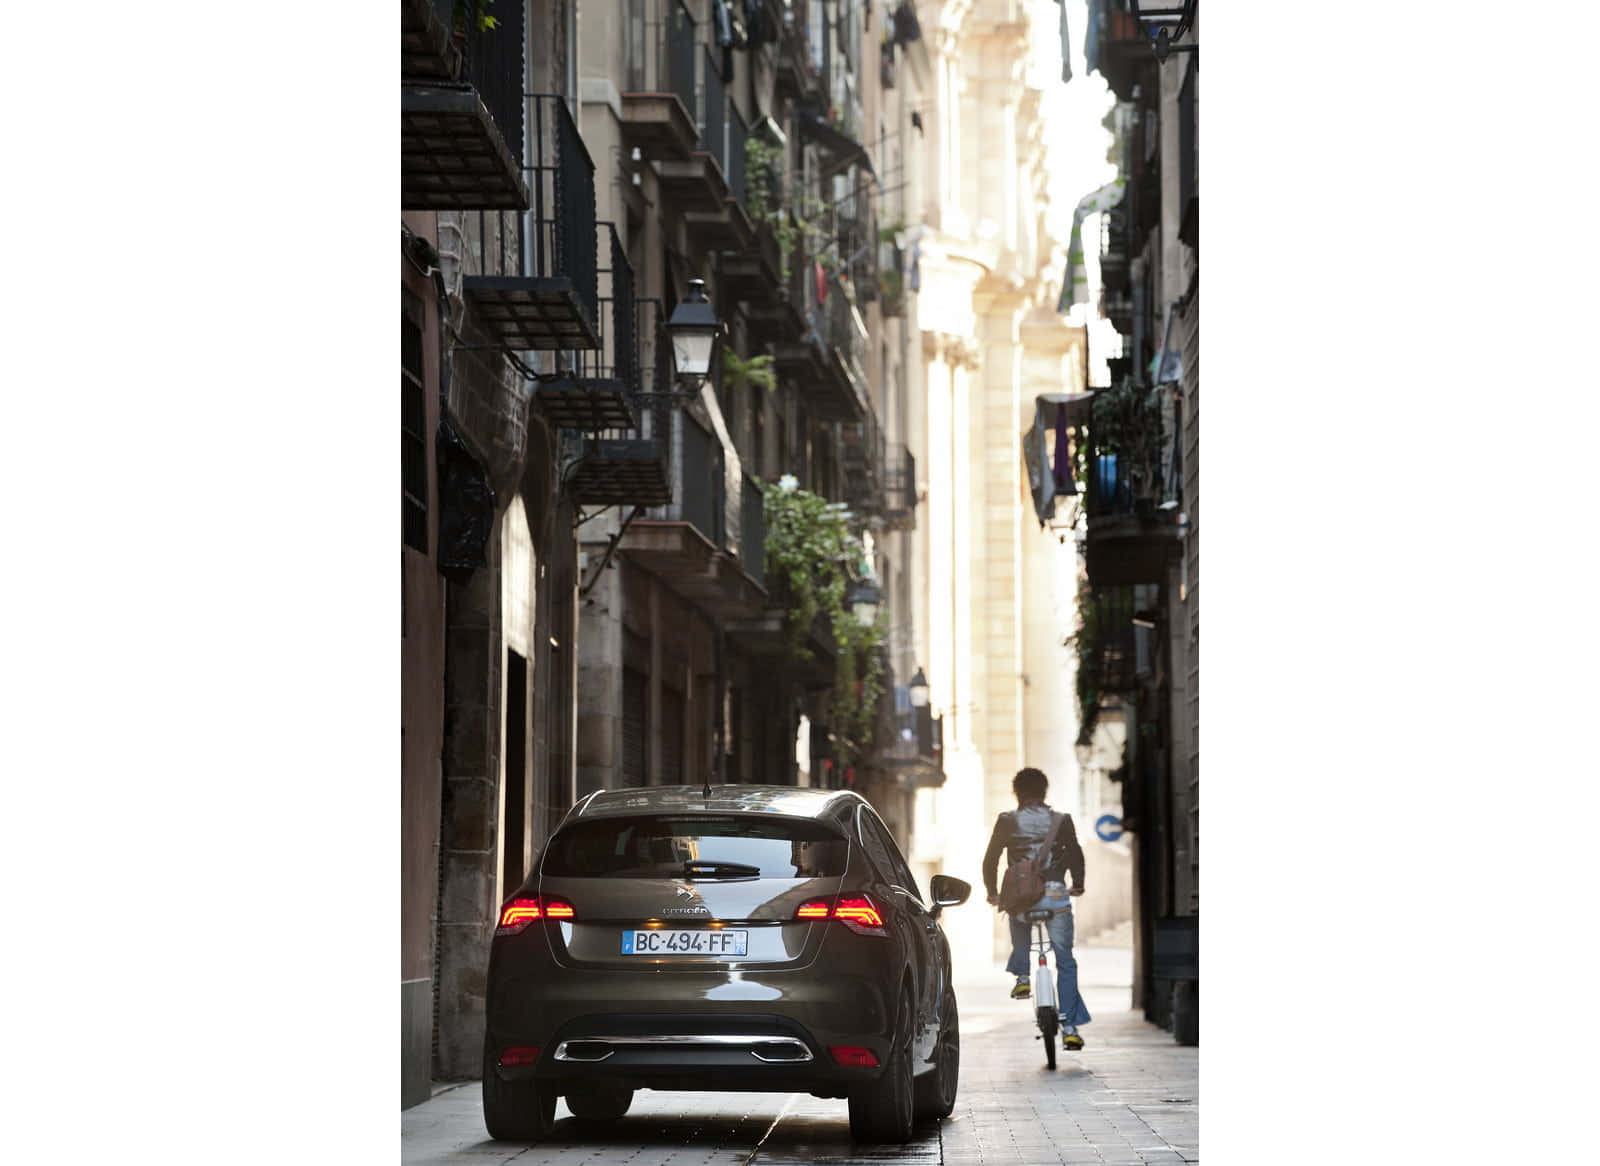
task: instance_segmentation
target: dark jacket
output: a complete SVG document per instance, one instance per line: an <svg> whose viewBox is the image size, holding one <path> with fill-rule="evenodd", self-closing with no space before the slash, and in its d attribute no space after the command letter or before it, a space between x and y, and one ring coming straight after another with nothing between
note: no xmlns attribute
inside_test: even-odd
<svg viewBox="0 0 1600 1166"><path fill-rule="evenodd" d="M983 877L987 893L992 896L998 894L997 867L1002 851L1006 852L1007 865L1035 855L1049 833L1055 815L1046 804L1032 802L1016 810L1001 813L996 821L983 862ZM1084 887L1084 854L1078 842L1070 814L1064 814L1049 856L1044 863L1042 872L1046 882L1065 882L1064 874L1071 872L1071 887Z"/></svg>

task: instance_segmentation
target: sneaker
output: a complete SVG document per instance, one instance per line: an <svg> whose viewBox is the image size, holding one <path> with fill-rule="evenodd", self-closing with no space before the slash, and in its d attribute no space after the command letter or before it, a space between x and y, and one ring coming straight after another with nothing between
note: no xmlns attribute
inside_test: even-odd
<svg viewBox="0 0 1600 1166"><path fill-rule="evenodd" d="M1080 1034L1074 1032L1063 1034L1062 1041L1063 1048L1069 1051L1080 1051L1084 1046L1084 1041Z"/></svg>
<svg viewBox="0 0 1600 1166"><path fill-rule="evenodd" d="M1019 978L1016 982L1011 990L1010 995L1011 999L1027 999L1031 998L1031 986L1029 981L1025 978Z"/></svg>

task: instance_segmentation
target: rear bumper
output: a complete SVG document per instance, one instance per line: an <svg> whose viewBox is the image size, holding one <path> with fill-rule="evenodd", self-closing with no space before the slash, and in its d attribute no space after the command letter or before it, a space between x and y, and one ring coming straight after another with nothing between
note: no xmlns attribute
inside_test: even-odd
<svg viewBox="0 0 1600 1166"><path fill-rule="evenodd" d="M495 1069L505 1081L534 1078L554 1084L562 1093L583 1084L601 1082L637 1089L802 1092L838 1097L880 1076L889 1045L887 1035L880 1038L812 1031L791 1017L778 1014L631 1012L581 1015L564 1022L546 1040L534 1065ZM836 1043L872 1048L880 1063L876 1068L839 1066L828 1049ZM525 1043L490 1030L491 1047Z"/></svg>
<svg viewBox="0 0 1600 1166"><path fill-rule="evenodd" d="M496 1070L506 1080L533 1077L567 1085L601 1079L635 1088L747 1091L797 1091L838 1097L880 1075L889 1052L902 965L895 950L881 938L856 936L840 926L826 941L819 958L803 967L780 969L732 965L645 967L568 966L557 962L542 935L497 939L491 953L486 1010L487 1035L491 1051L516 1046L540 1048L536 1064ZM582 1060L555 1056L561 1043L615 1036L677 1038L697 1035L735 1035L799 1042L810 1055L805 1061L763 1060L747 1046L696 1047L680 1040L622 1044L602 1059ZM870 1049L878 1067L840 1066L828 1049L837 1045Z"/></svg>

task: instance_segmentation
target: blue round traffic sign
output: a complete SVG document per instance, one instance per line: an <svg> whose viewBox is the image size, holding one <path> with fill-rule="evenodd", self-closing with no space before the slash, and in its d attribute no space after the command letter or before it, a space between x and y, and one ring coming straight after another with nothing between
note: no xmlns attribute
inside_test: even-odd
<svg viewBox="0 0 1600 1166"><path fill-rule="evenodd" d="M1097 819L1095 825L1095 833L1101 840L1109 842L1115 841L1120 838L1123 833L1121 819L1113 814L1104 814Z"/></svg>

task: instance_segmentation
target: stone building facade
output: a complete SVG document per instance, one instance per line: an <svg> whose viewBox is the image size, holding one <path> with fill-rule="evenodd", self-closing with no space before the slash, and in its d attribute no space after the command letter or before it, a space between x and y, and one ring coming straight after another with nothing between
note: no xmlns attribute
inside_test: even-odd
<svg viewBox="0 0 1600 1166"><path fill-rule="evenodd" d="M548 835L574 800L597 788L703 780L855 786L874 802L909 851L918 789L943 781L936 721L909 708L909 682L927 653L925 554L917 532L924 477L919 336L909 304L920 209L906 193L921 150L928 73L915 6L904 0L630 0L582 9L564 0L498 0L493 30L459 26L447 0L402 0L403 356L406 456L402 710L402 1104L426 1100L431 1082L480 1074L487 951L499 906L534 865ZM786 477L846 511L862 556L850 569L876 584L887 637L885 687L869 734L847 740L830 721L835 676L827 627L816 629L809 664L785 654L782 595L765 574L763 490ZM699 389L673 379L663 325L695 279L705 282L730 354ZM767 356L771 384L736 372Z"/></svg>

